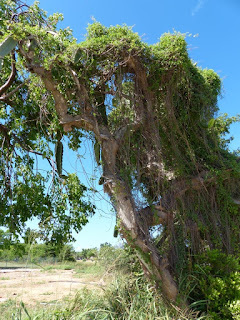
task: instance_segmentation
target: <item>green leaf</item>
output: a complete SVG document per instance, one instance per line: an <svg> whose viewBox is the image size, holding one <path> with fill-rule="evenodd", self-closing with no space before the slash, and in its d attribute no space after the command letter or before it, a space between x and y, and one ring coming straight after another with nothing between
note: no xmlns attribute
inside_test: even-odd
<svg viewBox="0 0 240 320"><path fill-rule="evenodd" d="M78 49L77 50L75 54L74 60L74 64L76 64L79 60L81 56L81 52L82 52L80 48Z"/></svg>
<svg viewBox="0 0 240 320"><path fill-rule="evenodd" d="M95 157L97 164L100 165L100 144L96 141L94 145L94 149Z"/></svg>
<svg viewBox="0 0 240 320"><path fill-rule="evenodd" d="M213 127L215 123L215 119L213 118L211 119L210 119L208 123L208 127L209 129Z"/></svg>
<svg viewBox="0 0 240 320"><path fill-rule="evenodd" d="M116 239L118 235L118 228L116 224L114 228L114 233L113 235Z"/></svg>
<svg viewBox="0 0 240 320"><path fill-rule="evenodd" d="M16 39L15 41L11 36L7 38L0 44L0 58L3 58L4 57L12 51L10 50L12 50L16 47L17 43Z"/></svg>

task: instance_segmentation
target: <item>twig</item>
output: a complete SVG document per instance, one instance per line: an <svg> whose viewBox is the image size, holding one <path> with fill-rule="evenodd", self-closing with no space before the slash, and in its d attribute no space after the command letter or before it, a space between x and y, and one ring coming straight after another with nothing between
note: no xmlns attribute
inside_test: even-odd
<svg viewBox="0 0 240 320"><path fill-rule="evenodd" d="M0 101L4 101L11 97L14 93L15 93L22 87L29 82L31 81L29 79L19 85L12 91L7 94L2 96L1 98L0 96Z"/></svg>

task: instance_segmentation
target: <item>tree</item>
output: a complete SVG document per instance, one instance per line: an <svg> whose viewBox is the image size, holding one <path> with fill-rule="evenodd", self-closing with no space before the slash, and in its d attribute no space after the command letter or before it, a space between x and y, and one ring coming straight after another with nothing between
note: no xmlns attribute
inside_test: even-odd
<svg viewBox="0 0 240 320"><path fill-rule="evenodd" d="M0 248L2 249L9 248L12 243L13 243L12 239L12 235L7 231L5 231L1 229L0 230Z"/></svg>
<svg viewBox="0 0 240 320"><path fill-rule="evenodd" d="M68 244L64 246L63 247L59 253L58 258L61 261L70 261L74 262L76 261L74 248L73 247L73 246Z"/></svg>
<svg viewBox="0 0 240 320"><path fill-rule="evenodd" d="M97 256L98 252L97 248L90 248L86 249L82 249L81 252L77 252L77 259L84 259L86 260L91 258L95 258Z"/></svg>
<svg viewBox="0 0 240 320"><path fill-rule="evenodd" d="M156 45L147 45L128 26L105 27L96 21L88 27L86 39L79 44L73 37L70 28L57 30L56 24L62 17L57 14L49 17L35 5L22 12L17 1L9 7L4 0L6 13L3 23L2 40L10 42L15 41L17 56L6 56L3 61L4 73L1 95L5 122L1 126L1 134L4 140L5 152L10 149L13 155L12 141L24 151L38 150L47 159L51 151L44 153L46 143L54 142L56 146L58 181L59 189L62 182L69 184L71 179L62 176L61 159L62 150L61 137L69 138L69 145L74 151L79 147L83 134L93 141L96 164L102 167L102 176L99 182L109 196L117 215L117 226L121 235L136 252L146 274L160 285L165 296L170 300L175 300L178 292L178 280L184 269L190 272L190 267L197 255L207 249L218 249L228 254L237 254L239 250L238 232L239 228L238 216L240 199L239 186L240 165L238 157L227 149L227 143L221 136L228 130L230 122L238 119L215 118L218 109L217 100L221 90L221 78L212 70L203 70L191 61L188 55L185 36L178 33L163 35ZM32 174L29 159L21 156L18 163L27 162L29 179L35 182L34 189L38 188L42 178ZM9 178L6 174L4 201L1 206L1 211L7 206ZM158 225L159 236L154 240L150 231ZM47 201L43 186L38 196ZM44 219L48 219L50 213L45 209ZM64 218L59 229L66 228ZM9 161L2 165L6 172ZM75 177L74 184L75 189L79 182ZM11 193L18 194L18 188ZM16 164L10 168L17 170ZM34 215L35 205L30 215Z"/></svg>
<svg viewBox="0 0 240 320"><path fill-rule="evenodd" d="M25 254L25 245L21 243L7 230L5 231L0 229L0 259L4 260L6 261L15 259L21 257Z"/></svg>

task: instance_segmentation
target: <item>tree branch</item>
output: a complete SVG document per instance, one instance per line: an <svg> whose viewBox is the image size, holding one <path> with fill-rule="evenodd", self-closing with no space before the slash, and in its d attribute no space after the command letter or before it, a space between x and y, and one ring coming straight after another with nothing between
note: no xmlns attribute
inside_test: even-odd
<svg viewBox="0 0 240 320"><path fill-rule="evenodd" d="M173 214L170 212L165 211L163 207L159 205L154 205L156 206L150 207L151 206L146 207L139 211L139 213L143 222L145 226L150 227L162 224L167 224L168 221L173 219Z"/></svg>
<svg viewBox="0 0 240 320"><path fill-rule="evenodd" d="M209 184L214 183L216 182L217 178L216 176L208 177L209 172L203 171L198 176L188 179L183 179L174 181L172 186L171 189L174 194L175 192L175 197L177 198L182 196L189 190L197 190L206 189L206 188ZM227 173L232 171L232 169L228 169L223 171L223 172ZM226 180L230 177L225 176L224 174L223 179Z"/></svg>
<svg viewBox="0 0 240 320"><path fill-rule="evenodd" d="M71 131L73 126L84 129L90 131L95 131L95 129L94 120L89 117L88 115L84 115L84 114L74 116L69 114L66 114L62 116L60 120L60 124L63 125L63 128L65 132L69 132Z"/></svg>
<svg viewBox="0 0 240 320"><path fill-rule="evenodd" d="M12 70L10 75L8 79L4 85L0 87L0 96L2 96L8 89L12 84L14 82L16 75L16 69L15 62L16 62L15 58L15 54L13 52L11 55L11 66Z"/></svg>
<svg viewBox="0 0 240 320"><path fill-rule="evenodd" d="M124 138L126 134L129 130L134 131L135 131L139 128L140 128L142 124L141 121L135 121L137 122L127 124L127 125L119 127L116 131L114 136L118 143L118 144L122 144L121 143Z"/></svg>
<svg viewBox="0 0 240 320"><path fill-rule="evenodd" d="M77 76L76 72L69 67L69 70L72 75L74 81L78 90L77 89L78 96L82 103L83 100L86 105L85 107L88 108L89 106L89 96L87 91L84 85L81 84ZM83 96L80 95L82 94Z"/></svg>
<svg viewBox="0 0 240 320"><path fill-rule="evenodd" d="M4 101L8 103L7 100L22 87L31 80L26 80L26 81L17 86L16 88L7 94L4 94L1 98L0 96L0 101Z"/></svg>
<svg viewBox="0 0 240 320"><path fill-rule="evenodd" d="M27 145L19 138L12 132L11 131L11 135L9 135L10 129L7 127L1 124L0 125L0 130L4 135L7 141L9 146L13 147L10 143L10 136L20 145L22 149L28 152L38 155L42 156L44 155L40 152L33 150L32 148ZM52 166L51 159L47 157L46 158L51 166Z"/></svg>

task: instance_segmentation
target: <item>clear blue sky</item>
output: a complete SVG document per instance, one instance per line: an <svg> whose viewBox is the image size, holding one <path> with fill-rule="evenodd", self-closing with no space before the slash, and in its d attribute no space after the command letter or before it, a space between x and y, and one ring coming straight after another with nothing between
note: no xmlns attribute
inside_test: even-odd
<svg viewBox="0 0 240 320"><path fill-rule="evenodd" d="M40 6L50 14L57 12L63 13L64 17L61 27L69 27L74 30L74 35L79 41L83 40L87 25L93 17L98 21L107 26L125 23L130 26L134 26L134 31L139 33L144 41L150 44L157 42L160 36L165 32L176 30L183 33L198 34L198 37L191 37L187 38L191 58L203 68L210 68L218 72L223 81L223 98L219 100L220 113L227 113L232 116L240 112L239 96L240 92L240 40L239 36L240 30L240 0L144 0L123 0L119 1L109 0L40 0ZM75 248L82 248L98 246L103 242L117 243L113 236L113 230L115 222L113 215L109 214L110 206L96 198L96 204L104 213L99 212L77 236L77 241L74 245ZM82 165L75 158L71 151L65 158L65 165L67 170L77 170L85 182ZM231 145L231 149L237 149L240 145L240 123L231 126L231 133L235 138ZM95 174L90 155L86 155L86 159L83 165L87 173L91 175ZM29 5L34 1L28 0Z"/></svg>

